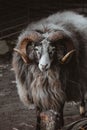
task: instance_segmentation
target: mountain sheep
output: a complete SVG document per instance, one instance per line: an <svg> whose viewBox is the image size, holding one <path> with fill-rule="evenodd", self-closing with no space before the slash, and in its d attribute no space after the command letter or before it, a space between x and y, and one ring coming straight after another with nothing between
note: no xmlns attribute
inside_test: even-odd
<svg viewBox="0 0 87 130"><path fill-rule="evenodd" d="M40 125L39 127L38 123L40 123L40 112L46 110L52 110L56 112L60 120L60 125L59 123L58 127L62 127L64 125L63 116L63 109L65 101L81 101L80 110L80 114L83 116L85 113L85 107L84 96L87 89L87 18L79 14L69 11L65 11L67 12L57 13L39 21L34 23L32 23L24 30L23 31L18 38L18 41L16 47L14 48L13 63L13 67L15 72L17 84L18 93L20 98L25 105L30 106L30 104L34 104L36 106L38 113L37 111L37 130L40 130Z"/></svg>

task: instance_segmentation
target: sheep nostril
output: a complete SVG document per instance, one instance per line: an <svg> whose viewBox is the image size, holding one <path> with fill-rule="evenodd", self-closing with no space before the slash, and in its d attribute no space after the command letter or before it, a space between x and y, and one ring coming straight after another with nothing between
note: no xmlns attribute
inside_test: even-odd
<svg viewBox="0 0 87 130"><path fill-rule="evenodd" d="M48 66L48 64L46 64L45 67L46 69Z"/></svg>
<svg viewBox="0 0 87 130"><path fill-rule="evenodd" d="M41 64L43 70L47 70L48 64L44 65Z"/></svg>

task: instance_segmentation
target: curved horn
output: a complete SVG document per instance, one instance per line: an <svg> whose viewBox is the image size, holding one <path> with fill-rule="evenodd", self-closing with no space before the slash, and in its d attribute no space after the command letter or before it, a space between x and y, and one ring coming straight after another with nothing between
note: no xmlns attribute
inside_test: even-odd
<svg viewBox="0 0 87 130"><path fill-rule="evenodd" d="M63 64L72 56L75 51L74 47L73 42L70 36L69 36L64 32L61 30L57 30L59 31L51 32L50 34L48 38L48 39L52 41L56 41L62 39L64 44L65 44L66 48L67 48L67 52L65 56L59 61Z"/></svg>
<svg viewBox="0 0 87 130"><path fill-rule="evenodd" d="M28 37L23 39L20 44L19 49L15 48L14 47L14 51L18 53L18 55L19 53L25 63L27 64L31 62L31 61L28 56L27 57L26 50L27 44L29 44L29 42L36 41L38 41L41 37L39 33L35 32L31 32Z"/></svg>
<svg viewBox="0 0 87 130"><path fill-rule="evenodd" d="M19 49L15 48L14 47L14 51L18 53L18 55L19 53L25 63L28 64L30 60L26 53L26 49L27 45L28 44L30 40L27 38L23 39L23 40L20 45Z"/></svg>
<svg viewBox="0 0 87 130"><path fill-rule="evenodd" d="M25 63L28 64L30 60L29 59L25 53L20 51L19 49L14 48L13 50L21 55L22 58Z"/></svg>
<svg viewBox="0 0 87 130"><path fill-rule="evenodd" d="M76 50L75 49L70 51L61 59L61 63L63 64L68 60L71 55L72 57L72 55Z"/></svg>

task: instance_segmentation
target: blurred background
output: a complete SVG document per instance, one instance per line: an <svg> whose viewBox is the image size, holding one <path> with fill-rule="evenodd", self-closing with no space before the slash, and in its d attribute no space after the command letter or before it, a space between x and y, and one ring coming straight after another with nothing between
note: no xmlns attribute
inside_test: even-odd
<svg viewBox="0 0 87 130"><path fill-rule="evenodd" d="M35 110L28 110L20 101L17 92L16 87L16 83L11 63L12 61L13 47L15 46L18 36L23 29L27 27L29 23L33 22L59 11L70 10L78 12L83 15L87 16L87 0L0 0L0 130L35 130L36 117ZM78 104L72 103L71 103L67 105L66 104L64 116L65 114L65 122L67 123L71 122L80 118L78 115L79 115Z"/></svg>
<svg viewBox="0 0 87 130"><path fill-rule="evenodd" d="M19 34L23 28L27 27L27 25L33 21L36 21L44 17L49 16L49 15L59 11L70 10L72 10L78 12L82 14L87 15L87 0L7 0L0 0L0 55L2 55L8 52L9 51L11 52L17 38ZM6 47L5 48L2 46L6 45Z"/></svg>

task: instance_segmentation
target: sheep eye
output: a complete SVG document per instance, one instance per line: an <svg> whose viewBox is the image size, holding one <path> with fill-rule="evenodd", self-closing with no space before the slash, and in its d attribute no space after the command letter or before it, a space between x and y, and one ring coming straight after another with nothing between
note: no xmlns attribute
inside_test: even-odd
<svg viewBox="0 0 87 130"><path fill-rule="evenodd" d="M49 51L48 49L50 57L52 57L54 55L55 51L56 50L54 46L50 46Z"/></svg>
<svg viewBox="0 0 87 130"><path fill-rule="evenodd" d="M38 48L34 48L34 51L38 51Z"/></svg>
<svg viewBox="0 0 87 130"><path fill-rule="evenodd" d="M39 59L40 59L41 55L42 47L40 46L35 46L34 49L36 58Z"/></svg>

